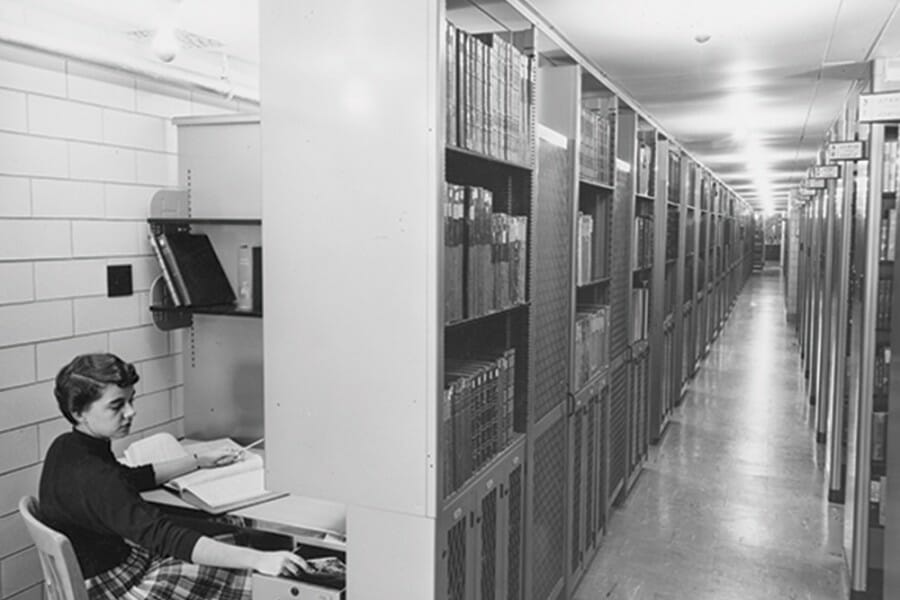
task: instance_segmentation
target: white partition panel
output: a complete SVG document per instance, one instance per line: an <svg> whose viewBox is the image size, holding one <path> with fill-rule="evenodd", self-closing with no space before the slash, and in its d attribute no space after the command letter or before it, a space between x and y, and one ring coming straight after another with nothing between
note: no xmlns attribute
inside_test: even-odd
<svg viewBox="0 0 900 600"><path fill-rule="evenodd" d="M439 249L442 233L438 196L442 186L443 143L439 77L443 31L442 10L437 1L403 0L334 2L330 0L268 0L260 5L264 280L265 418L269 488L410 515L435 515L435 445L438 359L442 341L439 323Z"/></svg>

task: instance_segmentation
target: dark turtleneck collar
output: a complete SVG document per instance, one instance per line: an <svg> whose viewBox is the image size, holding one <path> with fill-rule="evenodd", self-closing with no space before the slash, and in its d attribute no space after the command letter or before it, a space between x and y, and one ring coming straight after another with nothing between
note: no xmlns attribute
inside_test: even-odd
<svg viewBox="0 0 900 600"><path fill-rule="evenodd" d="M93 453L105 455L111 455L111 441L107 438L98 438L90 435L79 430L73 426L72 433L75 440Z"/></svg>

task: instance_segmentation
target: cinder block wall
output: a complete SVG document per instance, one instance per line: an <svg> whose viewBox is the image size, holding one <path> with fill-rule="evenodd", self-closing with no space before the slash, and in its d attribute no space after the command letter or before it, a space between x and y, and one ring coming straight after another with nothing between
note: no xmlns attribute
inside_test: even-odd
<svg viewBox="0 0 900 600"><path fill-rule="evenodd" d="M159 271L146 240L149 199L157 188L177 185L177 137L171 116L258 111L258 107L183 87L157 83L128 73L85 64L68 58L0 44L0 599L35 600L44 596L39 562L15 507L21 495L36 494L42 458L54 437L70 427L58 412L52 394L53 379L59 368L78 352L111 351L135 363L141 376L135 404L137 413L132 439L164 429L180 436L183 428L181 333L161 333L151 325L147 291ZM106 292L106 266L128 264L133 268L134 295L109 299ZM119 453L131 440L123 440L114 446Z"/></svg>

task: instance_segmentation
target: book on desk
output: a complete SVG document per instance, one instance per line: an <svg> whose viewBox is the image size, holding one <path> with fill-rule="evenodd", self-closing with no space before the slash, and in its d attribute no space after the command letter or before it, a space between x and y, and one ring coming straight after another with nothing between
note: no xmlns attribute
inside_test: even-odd
<svg viewBox="0 0 900 600"><path fill-rule="evenodd" d="M232 464L214 468L197 470L174 478L163 484L164 490L156 490L142 494L149 501L177 506L184 504L212 514L220 514L285 495L264 489L264 461L261 453L247 450L228 437L209 441L180 443L170 434L163 432L135 441L125 451L126 463L134 466L182 458L197 454L219 451L232 451L240 454L241 458Z"/></svg>

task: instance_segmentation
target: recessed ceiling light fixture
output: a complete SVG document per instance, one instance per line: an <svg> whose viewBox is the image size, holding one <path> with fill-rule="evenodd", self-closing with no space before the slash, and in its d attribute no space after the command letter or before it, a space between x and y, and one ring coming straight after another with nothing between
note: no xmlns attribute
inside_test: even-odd
<svg viewBox="0 0 900 600"><path fill-rule="evenodd" d="M167 63L172 61L175 57L179 49L179 46L174 27L166 25L158 28L151 41L151 47L156 57L162 61Z"/></svg>
<svg viewBox="0 0 900 600"><path fill-rule="evenodd" d="M702 32L695 34L694 39L698 44L704 44L708 42L711 38L710 34L705 32Z"/></svg>

